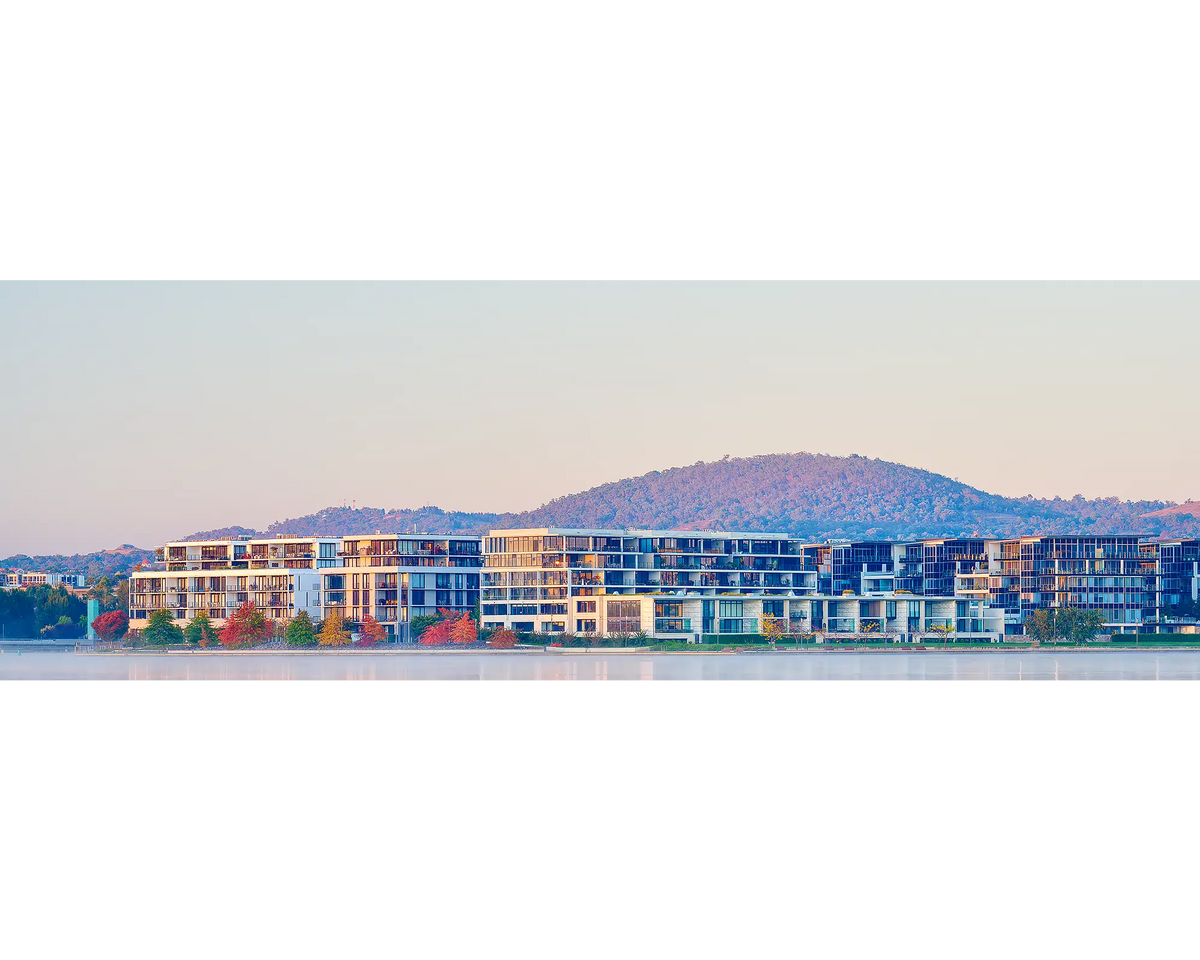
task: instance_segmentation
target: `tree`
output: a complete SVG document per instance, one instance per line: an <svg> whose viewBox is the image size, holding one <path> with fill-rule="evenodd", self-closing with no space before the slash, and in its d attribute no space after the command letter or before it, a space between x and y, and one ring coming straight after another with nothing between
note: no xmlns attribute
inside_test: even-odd
<svg viewBox="0 0 1200 960"><path fill-rule="evenodd" d="M462 616L452 621L448 639L452 644L461 645L470 645L477 642L478 634L475 620L465 612Z"/></svg>
<svg viewBox="0 0 1200 960"><path fill-rule="evenodd" d="M67 615L62 615L56 623L44 626L40 631L40 635L46 639L68 639L77 638L82 635L81 631L87 629Z"/></svg>
<svg viewBox="0 0 1200 960"><path fill-rule="evenodd" d="M443 646L449 643L452 626L451 621L443 618L426 627L421 633L418 641L420 645L431 647Z"/></svg>
<svg viewBox="0 0 1200 960"><path fill-rule="evenodd" d="M186 642L206 648L216 645L219 641L219 635L207 613L203 610L198 610L195 615L183 630L183 635Z"/></svg>
<svg viewBox="0 0 1200 960"><path fill-rule="evenodd" d="M943 646L945 647L948 641L949 636L957 631L952 623L933 623L929 625L929 630L941 636L943 640Z"/></svg>
<svg viewBox="0 0 1200 960"><path fill-rule="evenodd" d="M93 621L91 625L98 637L103 641L110 642L117 640L127 632L129 621L127 614L120 610L114 610L100 615Z"/></svg>
<svg viewBox="0 0 1200 960"><path fill-rule="evenodd" d="M337 647L347 645L350 641L349 634L345 627L344 620L335 610L324 620L318 638L319 645Z"/></svg>
<svg viewBox="0 0 1200 960"><path fill-rule="evenodd" d="M414 641L418 641L426 630L430 627L440 622L443 618L437 615L422 615L413 617L410 623L410 636Z"/></svg>
<svg viewBox="0 0 1200 960"><path fill-rule="evenodd" d="M764 615L760 621L760 634L769 641L770 644L774 645L780 637L786 633L786 626L781 618L771 615Z"/></svg>
<svg viewBox="0 0 1200 960"><path fill-rule="evenodd" d="M252 602L246 601L227 618L224 628L220 631L219 640L222 646L229 649L246 648L262 642L266 638L268 631L264 616Z"/></svg>
<svg viewBox="0 0 1200 960"><path fill-rule="evenodd" d="M314 625L308 613L302 610L299 614L288 623L286 634L286 642L289 646L300 647L310 647L318 644Z"/></svg>
<svg viewBox="0 0 1200 960"><path fill-rule="evenodd" d="M1096 610L1085 610L1074 608L1068 608L1060 612L1072 614L1067 620L1060 632L1065 639L1078 644L1085 644L1093 640L1103 625L1104 621L1103 613Z"/></svg>
<svg viewBox="0 0 1200 960"><path fill-rule="evenodd" d="M488 647L496 649L511 649L515 647L517 642L515 634L506 627L500 627L491 636L488 642Z"/></svg>
<svg viewBox="0 0 1200 960"><path fill-rule="evenodd" d="M364 647L372 647L386 639L387 632L385 627L371 615L367 615L361 622L359 631L360 637L356 645Z"/></svg>
<svg viewBox="0 0 1200 960"><path fill-rule="evenodd" d="M1055 637L1055 618L1052 611L1041 609L1032 612L1025 622L1025 633L1038 643L1045 643L1052 642Z"/></svg>
<svg viewBox="0 0 1200 960"><path fill-rule="evenodd" d="M183 643L183 632L176 623L173 611L162 609L153 612L148 619L146 628L141 632L141 637L147 644L163 646Z"/></svg>

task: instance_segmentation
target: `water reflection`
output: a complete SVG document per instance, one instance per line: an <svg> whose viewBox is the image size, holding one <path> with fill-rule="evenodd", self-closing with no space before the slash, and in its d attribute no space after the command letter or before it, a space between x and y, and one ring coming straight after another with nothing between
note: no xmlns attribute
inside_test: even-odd
<svg viewBox="0 0 1200 960"><path fill-rule="evenodd" d="M1038 652L884 654L836 653L711 655L517 654L380 654L332 656L277 655L74 655L69 651L0 650L0 679L216 680L858 680L991 680L1200 679L1200 651Z"/></svg>

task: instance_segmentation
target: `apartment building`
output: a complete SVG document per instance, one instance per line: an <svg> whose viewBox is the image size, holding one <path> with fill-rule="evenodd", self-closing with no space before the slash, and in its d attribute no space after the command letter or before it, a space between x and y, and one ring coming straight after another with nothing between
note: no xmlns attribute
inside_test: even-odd
<svg viewBox="0 0 1200 960"><path fill-rule="evenodd" d="M197 541L182 541L170 542L158 549L158 559L164 563L169 572L197 570L241 569L314 569L338 566L340 562L338 555L342 542L341 537L289 537L281 536L269 539L255 539L247 536L243 537Z"/></svg>
<svg viewBox="0 0 1200 960"><path fill-rule="evenodd" d="M1100 611L1114 632L1134 632L1155 608L1155 586L1157 578L1157 545L1134 535L1111 536L1027 537L1019 539L1021 607L1023 618L1035 609L1057 609L1071 607Z"/></svg>
<svg viewBox="0 0 1200 960"><path fill-rule="evenodd" d="M134 572L130 580L130 618L133 631L157 609L170 609L177 620L190 620L201 609L220 627L232 611L250 601L270 620L286 621L304 611L317 622L334 610L353 625L369 615L379 620L393 637L405 640L410 619L448 609L455 613L474 612L479 596L480 538L467 536L376 536L368 537L280 537L265 539L245 537L168 543L158 551L161 569Z"/></svg>
<svg viewBox="0 0 1200 960"><path fill-rule="evenodd" d="M1154 597L1155 608L1160 611L1175 609L1187 601L1195 602L1199 600L1198 589L1200 585L1200 540L1162 540L1157 545L1157 558Z"/></svg>
<svg viewBox="0 0 1200 960"><path fill-rule="evenodd" d="M322 618L320 568L338 564L341 538L283 537L257 539L246 537L170 542L158 549L158 569L136 571L130 575L129 596L130 629L136 632L155 610L169 609L177 620L187 621L202 610L219 629L230 614L243 604L251 601L268 620L285 621L305 611L314 621Z"/></svg>
<svg viewBox="0 0 1200 960"><path fill-rule="evenodd" d="M793 632L843 634L878 631L907 637L945 629L997 639L1003 632L1003 614L985 597L930 596L919 591L896 591L894 563L905 545L888 542L809 544L783 534L676 531L546 529L493 530L484 538L480 617L485 627L504 626L519 632L607 634L645 632L659 638L684 638L696 641L710 635L758 634L764 616L783 620Z"/></svg>
<svg viewBox="0 0 1200 960"><path fill-rule="evenodd" d="M71 590L83 590L87 584L85 575L53 573L37 571L26 571L17 569L4 571L0 578L0 588L9 589L18 589L41 585L64 586Z"/></svg>
<svg viewBox="0 0 1200 960"><path fill-rule="evenodd" d="M414 617L432 615L444 609L456 614L474 613L480 597L481 539L473 536L377 535L345 538L338 553L339 567L322 572L322 617L333 611L353 623L369 615L382 623L390 636L402 641L408 638L408 627Z"/></svg>
<svg viewBox="0 0 1200 960"><path fill-rule="evenodd" d="M794 632L834 635L878 631L910 638L945 630L987 637L1019 633L1033 610L1072 608L1100 610L1110 633L1137 632L1153 621L1156 630L1199 629L1193 622L1163 616L1200 597L1200 540L1150 540L1133 535L1024 537L1011 539L931 538L916 541L844 540L810 543L781 533L542 528L491 531L486 537L379 534L369 536L244 538L168 543L160 551L158 569L134 572L130 584L131 629L157 609L168 609L182 621L203 609L218 625L243 602L251 601L271 619L286 620L304 610L316 621L335 611L352 625L371 615L397 640L407 640L412 619L445 609L458 614L480 610L483 627L506 626L519 632L607 634L644 631L658 637L757 634L765 617L780 619ZM66 575L24 574L18 583L47 582Z"/></svg>

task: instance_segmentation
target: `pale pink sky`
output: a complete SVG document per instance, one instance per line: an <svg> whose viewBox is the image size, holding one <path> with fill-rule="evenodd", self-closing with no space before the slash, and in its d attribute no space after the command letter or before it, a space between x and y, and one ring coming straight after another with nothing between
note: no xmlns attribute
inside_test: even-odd
<svg viewBox="0 0 1200 960"><path fill-rule="evenodd" d="M805 284L525 284L42 284L0 283L0 554L90 551L126 542L146 547L200 529L235 524L258 527L344 500L370 506L492 510L521 509L607 481L721 456L797 451L866 455L932 469L994 493L1182 500L1200 497L1200 439L1196 426L1194 357L1200 344L1200 284Z"/></svg>

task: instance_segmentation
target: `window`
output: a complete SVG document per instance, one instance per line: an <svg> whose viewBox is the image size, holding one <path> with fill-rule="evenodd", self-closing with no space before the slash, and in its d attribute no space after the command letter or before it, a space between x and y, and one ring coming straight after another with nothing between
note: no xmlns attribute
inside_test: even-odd
<svg viewBox="0 0 1200 960"><path fill-rule="evenodd" d="M577 613L596 613L596 601L591 600L589 601L577 601L576 606Z"/></svg>
<svg viewBox="0 0 1200 960"><path fill-rule="evenodd" d="M636 600L612 600L607 602L607 627L609 632L626 633L633 633L641 631L641 602Z"/></svg>

